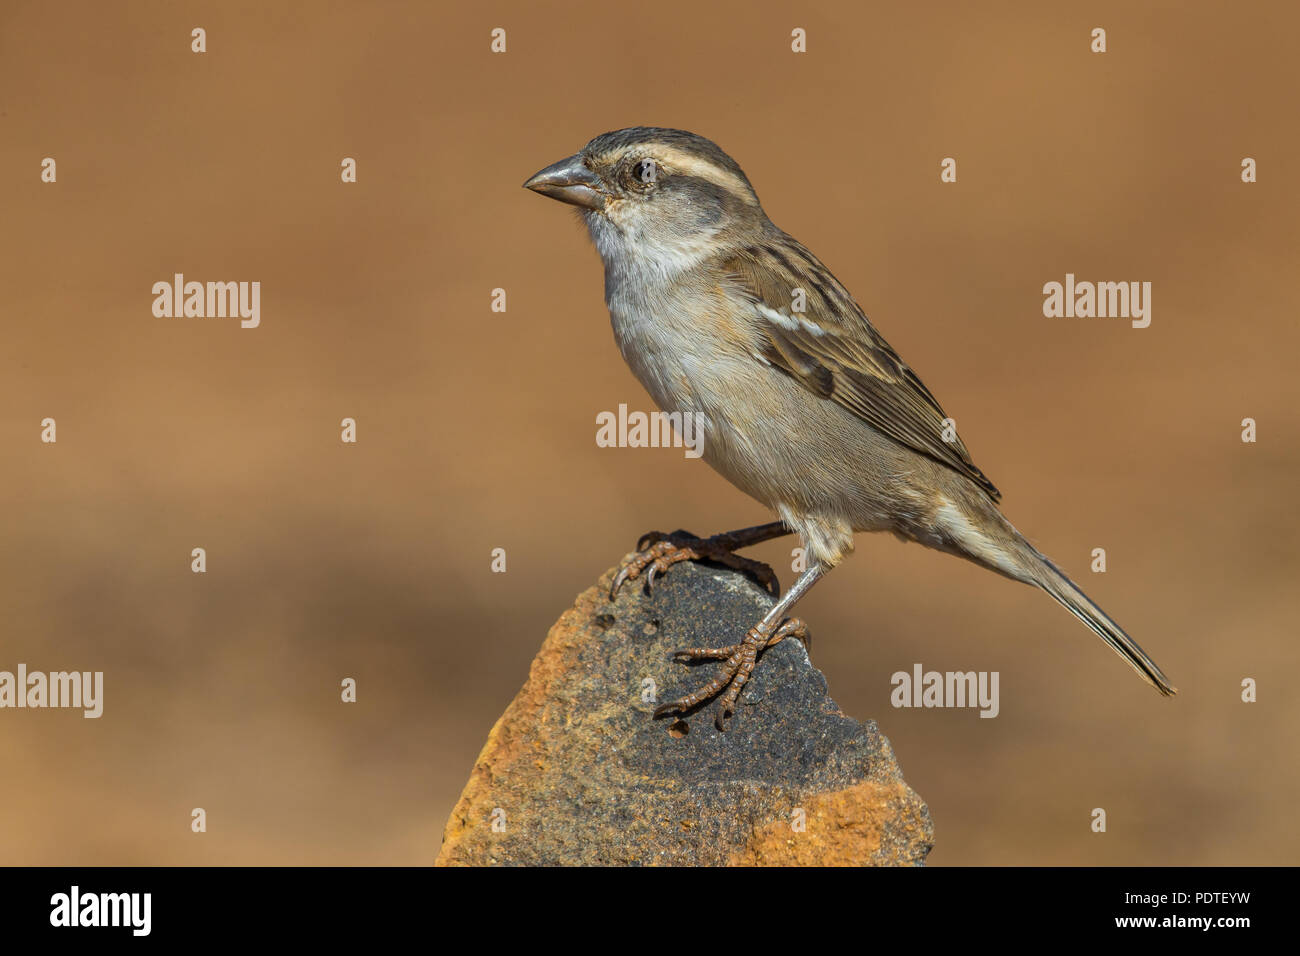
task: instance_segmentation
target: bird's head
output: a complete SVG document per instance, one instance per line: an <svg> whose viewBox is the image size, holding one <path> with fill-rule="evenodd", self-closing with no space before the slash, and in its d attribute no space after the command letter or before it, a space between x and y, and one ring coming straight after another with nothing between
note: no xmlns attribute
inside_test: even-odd
<svg viewBox="0 0 1300 956"><path fill-rule="evenodd" d="M641 260L669 273L751 241L768 221L742 168L713 142L692 132L665 128L637 127L605 133L595 138L578 153L542 169L523 184L525 188L578 207L607 266L613 261Z"/></svg>

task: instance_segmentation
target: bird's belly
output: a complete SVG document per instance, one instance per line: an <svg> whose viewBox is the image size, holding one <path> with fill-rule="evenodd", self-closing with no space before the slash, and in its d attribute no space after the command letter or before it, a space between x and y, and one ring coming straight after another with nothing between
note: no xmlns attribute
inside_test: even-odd
<svg viewBox="0 0 1300 956"><path fill-rule="evenodd" d="M611 317L615 335L626 363L662 411L694 415L705 461L735 486L773 510L807 516L860 532L892 528L901 502L895 501L892 474L905 467L895 444L834 403L817 397L786 375L764 363L730 331L697 320L690 328L673 327L683 313L618 308L611 302Z"/></svg>

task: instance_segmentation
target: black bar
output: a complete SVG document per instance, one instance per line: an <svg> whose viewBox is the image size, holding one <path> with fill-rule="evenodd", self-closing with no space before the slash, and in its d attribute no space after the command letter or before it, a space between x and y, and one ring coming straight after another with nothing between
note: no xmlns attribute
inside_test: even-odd
<svg viewBox="0 0 1300 956"><path fill-rule="evenodd" d="M1105 938L1145 943L1201 938L1229 944L1258 929L1280 931L1290 923L1283 913L1296 874L1291 868L1085 868L855 870L628 870L593 873L588 870L491 870L392 868L0 868L0 922L7 945L24 939L97 945L103 942L187 942L318 941L408 939L450 947L462 932L487 934L494 944L518 934L535 941L577 939L608 926L627 945L659 948L680 945L699 932L701 941L730 950L738 938L760 940L770 929L804 927L810 943L842 930L853 933L854 948L870 944L876 927L912 934L918 943L963 936L971 941ZM52 926L51 919L71 918L72 886L78 887L79 916L100 913L101 894L149 893L149 934L137 936L132 926ZM143 928L143 895L138 909L121 909L120 921ZM114 896L108 910L126 902ZM1209 927L1188 923L1208 919Z"/></svg>

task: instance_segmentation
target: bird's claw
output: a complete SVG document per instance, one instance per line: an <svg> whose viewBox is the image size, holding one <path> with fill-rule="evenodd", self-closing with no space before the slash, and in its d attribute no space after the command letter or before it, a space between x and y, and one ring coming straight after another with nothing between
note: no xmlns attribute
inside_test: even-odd
<svg viewBox="0 0 1300 956"><path fill-rule="evenodd" d="M647 532L638 539L636 546L636 551L641 552L662 541L683 540L703 540L690 532L680 529L671 533L656 531Z"/></svg>
<svg viewBox="0 0 1300 956"><path fill-rule="evenodd" d="M647 593L651 593L655 580L674 564L687 560L710 560L750 575L776 598L780 593L780 584L773 569L764 563L737 555L733 552L734 542L729 545L725 535L704 539L685 531L680 530L669 534L655 531L645 534L638 540L636 553L616 574L611 584L609 596L612 602L625 582L638 578L644 573Z"/></svg>
<svg viewBox="0 0 1300 956"><path fill-rule="evenodd" d="M731 716L740 694L757 664L759 654L788 637L794 637L809 647L812 640L806 624L798 618L788 618L774 629L762 622L749 630L742 642L724 647L682 649L672 653L672 658L684 663L699 660L725 660L721 673L707 684L692 693L657 707L654 712L655 718L684 713L721 694L714 722L719 732L725 732L727 718Z"/></svg>

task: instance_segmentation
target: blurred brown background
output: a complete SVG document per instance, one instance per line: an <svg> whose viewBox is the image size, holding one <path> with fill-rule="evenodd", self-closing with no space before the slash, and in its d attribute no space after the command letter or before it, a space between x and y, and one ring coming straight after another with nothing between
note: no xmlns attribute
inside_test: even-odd
<svg viewBox="0 0 1300 956"><path fill-rule="evenodd" d="M569 211L518 188L525 177L607 129L640 124L681 126L712 137L744 165L772 218L825 259L958 422L977 462L1003 490L1007 515L1137 637L1183 691L1165 702L1047 597L956 560L877 535L801 605L834 696L850 715L877 718L937 822L932 864L1295 864L1299 701L1289 684L1297 622L1297 245L1296 8L1287 4L960 4L933 6L672 2L566 9L541 4L8 2L0 13L0 436L6 455L0 474L0 668L104 670L106 715L95 722L70 711L0 710L0 863L427 863L489 727L517 690L551 621L649 528L717 531L769 520L765 511L680 450L601 450L594 440L597 411L651 407L611 341L597 257ZM1001 671L1002 714L890 708L890 673L912 667ZM262 281L262 327L223 320L153 318L151 284L180 272L193 279ZM1077 277L1153 282L1153 323L1042 317L1042 284ZM789 543L759 549L789 584ZM1091 548L1107 548L1109 573L1089 574ZM1108 29L1109 53L1088 52L1092 27ZM358 679L359 703L338 702L342 677ZM342 417L358 419L359 444L339 442ZM359 183L339 182L342 157L358 159ZM1259 183L1240 183L1242 157L1258 159ZM1239 702L1245 676L1260 680L1260 702ZM491 28L507 28L508 53L489 53ZM489 573L491 548L507 548L508 573ZM38 441L43 417L58 419L57 445ZM1109 833L1090 833L1089 812L1107 808ZM208 833L190 833L190 808L207 809ZM939 183L944 156L958 159L958 183ZM207 548L208 573L190 572L191 548ZM38 180L43 157L57 159L58 184ZM808 53L789 52L793 27L808 30ZM1257 445L1238 438L1245 416L1259 421ZM508 313L488 310L493 288L508 290ZM206 28L208 53L189 52L194 26Z"/></svg>

